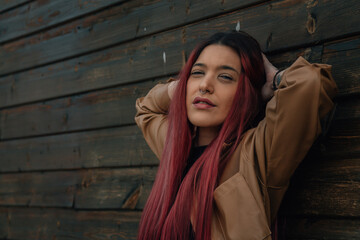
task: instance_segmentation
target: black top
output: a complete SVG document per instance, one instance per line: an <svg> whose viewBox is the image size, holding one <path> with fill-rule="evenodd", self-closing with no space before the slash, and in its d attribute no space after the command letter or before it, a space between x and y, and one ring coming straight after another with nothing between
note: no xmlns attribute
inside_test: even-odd
<svg viewBox="0 0 360 240"><path fill-rule="evenodd" d="M184 178L189 170L195 162L202 154L206 148L208 146L204 145L206 146L193 147L190 152L189 156L187 160L187 164L184 170L182 179Z"/></svg>
<svg viewBox="0 0 360 240"><path fill-rule="evenodd" d="M182 179L184 178L189 170L195 162L202 154L206 148L208 146L201 146L197 147L193 147L190 152L189 156L187 160L187 164L184 170ZM192 224L190 222L190 229L189 236L189 240L195 240L195 233L194 233Z"/></svg>

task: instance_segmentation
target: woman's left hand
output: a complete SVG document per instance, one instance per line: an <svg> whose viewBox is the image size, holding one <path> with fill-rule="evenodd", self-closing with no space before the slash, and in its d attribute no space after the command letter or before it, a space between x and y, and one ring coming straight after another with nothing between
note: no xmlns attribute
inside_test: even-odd
<svg viewBox="0 0 360 240"><path fill-rule="evenodd" d="M263 100L267 101L272 97L274 93L273 86L273 79L278 69L272 65L264 54L262 53L266 77L266 81L263 87L262 88L262 94Z"/></svg>

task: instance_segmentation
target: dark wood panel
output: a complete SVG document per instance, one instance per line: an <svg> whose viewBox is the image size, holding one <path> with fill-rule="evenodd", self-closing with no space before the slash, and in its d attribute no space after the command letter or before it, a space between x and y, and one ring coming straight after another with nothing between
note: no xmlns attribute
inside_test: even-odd
<svg viewBox="0 0 360 240"><path fill-rule="evenodd" d="M283 202L281 212L287 215L292 215L296 214L305 215L348 216L360 217L359 201L360 191L360 157L356 158L328 158L324 156L321 147L321 143L316 143L295 172L291 180L290 185Z"/></svg>
<svg viewBox="0 0 360 240"><path fill-rule="evenodd" d="M26 173L4 174L0 174L0 205L11 206L50 206L67 207L69 208L73 206L76 184L81 183L81 175L76 172L45 172L41 173Z"/></svg>
<svg viewBox="0 0 360 240"><path fill-rule="evenodd" d="M85 14L88 14L108 6L124 2L127 0L119 0L115 1L105 0L93 0L88 2L68 0L61 1L34 1L28 4L7 12L0 16L0 42L8 41L26 34L27 35L35 31L38 31L43 29L69 20L73 18L77 18Z"/></svg>
<svg viewBox="0 0 360 240"><path fill-rule="evenodd" d="M360 155L360 137L358 136L346 136L338 137L334 136L336 137L329 137L322 145L322 151L324 156L328 158L358 158Z"/></svg>
<svg viewBox="0 0 360 240"><path fill-rule="evenodd" d="M103 127L134 123L135 108L134 103L137 98L146 94L151 87L158 81L164 81L164 79L158 79L154 82L150 81L113 88L69 97L6 109L0 110L0 127L1 131L0 136L1 139L9 139L19 137L47 134ZM166 67L162 58L162 54L158 55L158 60L151 62L159 66L153 70L153 66L149 66L149 71L156 72L166 71L168 65L176 71L182 66L179 66L180 61L176 61L173 54L181 58L181 54L174 48L167 55ZM322 49L319 47L314 47L313 49L297 50L292 54L285 54L282 56L276 56L274 63L285 61L290 56L292 60L297 54L303 55L309 59L316 59ZM141 64L147 65L146 61L142 60L136 64L139 68ZM125 70L122 75L132 76L132 72L125 73ZM169 39L158 39L158 44ZM136 71L136 66L133 73L143 71ZM101 76L94 75L101 80ZM142 59L139 53L138 59ZM158 53L162 52L157 49ZM126 50L131 51L131 49Z"/></svg>
<svg viewBox="0 0 360 240"><path fill-rule="evenodd" d="M8 106L45 99L52 98L119 84L124 84L167 74L173 74L177 72L188 53L180 51L182 44L179 40L182 36L180 32L173 32L160 38L145 39L125 44L115 48L77 58L24 72L0 78L0 107ZM340 89L340 94L359 92L359 78L357 74L360 55L358 50L354 47L356 40L350 41L346 39L341 42L333 43L326 46L324 61L334 66L333 74ZM310 62L321 62L322 45L300 49L271 56L275 64L280 67L288 66L300 55L305 56ZM163 61L163 51L166 55L167 65ZM334 49L335 53L327 54L330 49ZM351 66L351 74L346 66ZM348 51L343 52L344 48Z"/></svg>
<svg viewBox="0 0 360 240"><path fill-rule="evenodd" d="M360 181L348 182L338 180L338 183L330 182L309 181L302 179L303 183L292 184L287 193L283 203L284 212L289 215L298 214L336 216L351 216L360 217L360 210L358 206L360 203L359 197L360 193ZM359 165L358 163L356 175L359 173ZM319 178L321 178L320 174Z"/></svg>
<svg viewBox="0 0 360 240"><path fill-rule="evenodd" d="M351 136L355 137L360 135L360 97L350 97L352 98L338 99L334 116L328 134L331 136L347 136L351 137Z"/></svg>
<svg viewBox="0 0 360 240"><path fill-rule="evenodd" d="M22 103L72 94L79 92L85 91L143 80L175 73L179 71L182 65L186 53L181 51L181 31L165 33L160 36L143 39L124 44L120 46L82 57L25 72L4 77L0 81L0 107ZM166 56L166 63L164 63L163 56L164 52Z"/></svg>
<svg viewBox="0 0 360 240"><path fill-rule="evenodd" d="M134 123L134 117L136 113L135 102L137 98L146 94L155 84L152 80L139 84L134 84L116 88L79 95L36 104L27 105L19 107L1 110L0 115L1 139L50 133L62 132L121 125Z"/></svg>
<svg viewBox="0 0 360 240"><path fill-rule="evenodd" d="M11 141L0 142L1 167L0 172L10 172L40 170L71 169L101 167L111 167L149 165L158 164L158 160L147 145L140 131L137 126L134 125L125 127L67 134Z"/></svg>
<svg viewBox="0 0 360 240"><path fill-rule="evenodd" d="M7 239L17 239L42 240L55 239L59 240L72 239L86 240L103 239L114 239L123 240L136 239L139 220L142 212L120 211L78 211L62 209L40 208L0 208L0 219L8 219L2 223L0 229L0 235Z"/></svg>
<svg viewBox="0 0 360 240"><path fill-rule="evenodd" d="M17 5L23 4L27 2L31 2L31 0L30 1L28 0L10 0L12 1L6 0L0 0L0 12L2 12L14 7L19 6Z"/></svg>
<svg viewBox="0 0 360 240"><path fill-rule="evenodd" d="M356 14L360 6L360 2L353 0L344 2L334 1L318 1L310 4L307 0L298 1L285 1L272 2L232 13L224 16L211 19L179 29L173 31L182 32L180 41L186 43L185 48L193 47L194 42L217 31L225 31L234 29L239 21L242 30L247 31L259 40L265 51L270 51L307 44L358 32L359 18L348 17ZM3 74L69 57L112 44L132 39L145 31L148 35L153 27L155 32L164 29L164 23L168 24L174 20L178 26L180 17L176 16L176 12L169 14L168 10L174 5L160 1L159 5L147 5L154 10L148 12L144 6L138 11L134 11L138 6L131 8L124 12L122 8L105 11L93 16L89 19L82 19L41 34L3 45L0 52L0 57L5 57L9 60L0 66L0 73ZM191 6L187 6L183 1L179 1L179 10L183 17L187 12L191 13ZM207 12L206 6L214 6L201 4L194 6L201 7L202 11ZM199 19L200 14L195 14L193 21ZM107 31L110 23L113 31ZM10 63L15 61L19 63L15 65ZM126 19L121 17L126 14ZM219 12L217 7L215 13Z"/></svg>
<svg viewBox="0 0 360 240"><path fill-rule="evenodd" d="M127 169L116 169L108 170L88 171L82 180L81 187L77 190L74 207L78 209L100 209L109 208L132 209L143 209L143 208L150 193L155 177L158 168L129 168Z"/></svg>
<svg viewBox="0 0 360 240"><path fill-rule="evenodd" d="M123 169L98 169L71 171L64 171L0 174L0 205L11 206L25 206L34 207L38 206L45 207L61 207L83 209L142 209L144 206L154 181L157 168L127 168Z"/></svg>
<svg viewBox="0 0 360 240"><path fill-rule="evenodd" d="M0 151L2 166L0 171L21 171L55 169L64 169L96 167L135 166L142 165L155 164L159 161L152 153L143 139L141 132L135 125L126 127L114 128L101 130L52 136L0 142ZM359 138L353 136L356 123L359 116L356 110L358 107L357 101L351 100L340 102L338 107L327 138L321 141L321 145L316 146L325 158L343 159L345 157L360 157L360 143ZM110 117L103 114L103 117Z"/></svg>
<svg viewBox="0 0 360 240"><path fill-rule="evenodd" d="M325 44L323 58L323 62L333 65L333 76L337 83L339 88L339 96L346 95L350 93L360 93L360 38L357 36L356 38L352 38L348 40L342 41L338 41L333 43Z"/></svg>
<svg viewBox="0 0 360 240"><path fill-rule="evenodd" d="M5 63L0 65L0 74L3 74L73 56L98 49L113 44L131 40L135 38L182 25L214 15L260 2L260 0L252 0L238 1L234 0L224 1L213 0L209 1L205 4L200 0L187 1L179 0L172 1L162 0L134 0L124 4L84 18L42 33L3 45L0 49L0 59L5 55L10 62L16 59L19 64L15 64Z"/></svg>
<svg viewBox="0 0 360 240"><path fill-rule="evenodd" d="M112 86L118 84L124 84L167 74L176 73L180 69L187 53L177 50L181 48L181 43L174 40L181 38L181 35L173 35L173 32L168 34L164 34L162 38L152 38L128 43L119 48L105 50L101 52L40 68L29 71L8 76L0 79L0 107L11 106L11 105L51 98L99 88ZM312 62L319 62L321 58L322 46L316 46L311 48L301 49L271 56L274 62L277 66L289 66L300 54ZM164 63L163 56L164 52L166 56L166 63Z"/></svg>
<svg viewBox="0 0 360 240"><path fill-rule="evenodd" d="M305 217L287 217L281 222L282 224L279 231L279 239L328 239L347 240L351 240L360 239L360 219L340 219L323 218Z"/></svg>
<svg viewBox="0 0 360 240"><path fill-rule="evenodd" d="M150 192L156 172L156 168L147 168L105 169L98 169L73 171L45 172L1 174L0 180L1 205L12 206L39 206L74 207L78 209L142 209ZM360 182L358 178L359 164L358 158L356 163L352 161L341 161L336 165L343 170L339 170L335 167L326 167L322 170L314 171L319 175L312 175L305 180L306 175L298 174L291 186L284 201L282 211L289 215L298 214L342 216L349 216L360 217L360 212L358 206L360 202L359 196ZM350 162L352 167L344 166Z"/></svg>

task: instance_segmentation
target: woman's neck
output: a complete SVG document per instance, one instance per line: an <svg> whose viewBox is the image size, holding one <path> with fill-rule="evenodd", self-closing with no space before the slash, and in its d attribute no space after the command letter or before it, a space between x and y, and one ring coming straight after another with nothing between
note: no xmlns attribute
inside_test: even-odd
<svg viewBox="0 0 360 240"><path fill-rule="evenodd" d="M220 128L218 127L198 127L197 132L197 138L196 136L195 146L202 146L209 145L214 138L218 135Z"/></svg>

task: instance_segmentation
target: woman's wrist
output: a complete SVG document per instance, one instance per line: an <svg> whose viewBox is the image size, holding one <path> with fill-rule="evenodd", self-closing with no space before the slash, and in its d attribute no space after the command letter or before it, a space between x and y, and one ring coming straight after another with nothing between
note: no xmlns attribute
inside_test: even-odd
<svg viewBox="0 0 360 240"><path fill-rule="evenodd" d="M272 88L274 91L277 90L279 85L281 81L281 77L284 71L285 70L280 69L279 71L278 69L274 75L272 82Z"/></svg>

